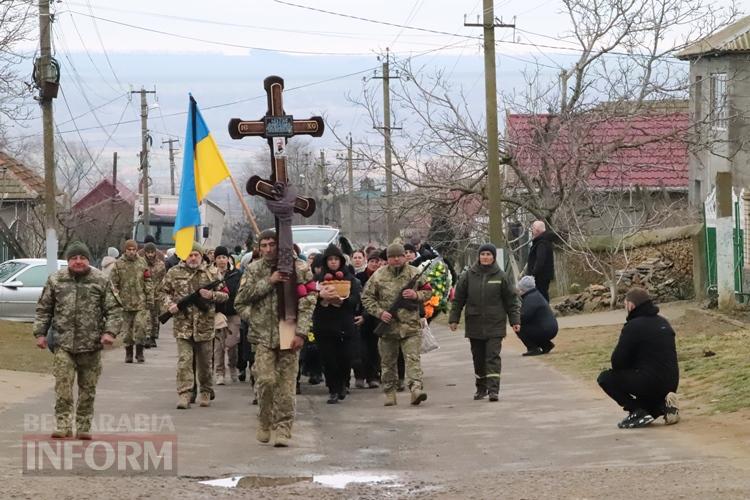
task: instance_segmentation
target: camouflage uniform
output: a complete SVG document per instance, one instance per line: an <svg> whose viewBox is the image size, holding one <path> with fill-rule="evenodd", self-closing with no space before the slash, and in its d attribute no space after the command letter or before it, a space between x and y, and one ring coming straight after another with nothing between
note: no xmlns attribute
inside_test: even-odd
<svg viewBox="0 0 750 500"><path fill-rule="evenodd" d="M214 337L214 327L215 307L209 307L205 313L194 306L190 306L185 310L173 315L173 333L177 341L178 358L177 371L177 392L181 397L192 391L196 375L193 371L193 361L194 355L199 386L201 394L211 394L213 389L211 369L212 349L212 341ZM185 262L180 262L177 266L170 268L163 281L161 289L162 301L161 312L167 312L171 303L177 302L218 278L203 263L194 270L187 266ZM229 295L221 291L213 291L213 302L225 302Z"/></svg>
<svg viewBox="0 0 750 500"><path fill-rule="evenodd" d="M166 273L166 268L164 263L157 253L152 263L145 259L149 269L154 293L154 298L149 308L150 318L150 328L146 333L153 339L159 339L159 330L160 324L158 319L161 301L159 297L162 283Z"/></svg>
<svg viewBox="0 0 750 500"><path fill-rule="evenodd" d="M121 302L123 309L123 319L120 333L123 337L123 342L126 346L143 345L150 327L149 320L149 309L154 297L152 281L149 268L144 258L136 256L132 259L124 255L119 258L115 264L110 277L113 286Z"/></svg>
<svg viewBox="0 0 750 500"><path fill-rule="evenodd" d="M115 336L119 330L121 318L121 307L106 276L101 272L92 268L87 275L75 277L66 268L49 276L37 305L33 333L35 337L45 336L51 327L54 331L55 341L53 370L56 396L55 410L57 430L64 433L72 433L73 421L73 386L76 376L78 383L78 399L75 415L77 432L89 432L92 417L97 382L101 371L100 352L102 348L101 337L105 332Z"/></svg>
<svg viewBox="0 0 750 500"><path fill-rule="evenodd" d="M274 269L273 264L264 259L258 259L250 264L243 275L235 302L235 307L241 318L249 323L249 341L256 345L255 360L252 370L256 380L256 390L259 406L259 427L265 431L275 430L278 435L289 439L294 419L296 379L299 363L299 353L291 350L280 350L277 288L270 283L270 277ZM315 293L299 298L296 331L296 335L305 338L310 330L312 321L312 314L316 301ZM297 283L302 284L310 282L313 278L309 267L303 261L295 261Z"/></svg>
<svg viewBox="0 0 750 500"><path fill-rule="evenodd" d="M407 385L412 392L422 389L422 371L420 362L421 328L418 310L410 311L401 308L394 316L385 333L379 338L379 348L381 359L381 376L384 392L388 394L396 391L398 383L397 362L400 347L405 359ZM399 268L388 265L377 270L366 283L362 296L362 303L368 313L379 319L384 311L388 310L411 278L420 272L409 264ZM425 284L426 278L420 278L417 294L419 304L429 300L432 294L432 290L420 290Z"/></svg>

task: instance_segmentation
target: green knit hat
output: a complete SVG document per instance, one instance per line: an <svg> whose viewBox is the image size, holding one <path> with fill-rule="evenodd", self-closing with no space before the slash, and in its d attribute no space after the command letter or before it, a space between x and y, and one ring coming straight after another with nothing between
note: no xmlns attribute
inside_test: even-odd
<svg viewBox="0 0 750 500"><path fill-rule="evenodd" d="M200 253L202 255L206 254L205 253L204 247L199 243L194 241L192 247L192 251L196 251Z"/></svg>
<svg viewBox="0 0 750 500"><path fill-rule="evenodd" d="M405 252L404 246L399 243L391 243L387 248L387 257L391 257L404 256Z"/></svg>
<svg viewBox="0 0 750 500"><path fill-rule="evenodd" d="M72 258L76 256L84 256L90 261L92 260L90 251L86 244L80 241L72 241L68 246L66 250L65 255L66 260L70 260Z"/></svg>

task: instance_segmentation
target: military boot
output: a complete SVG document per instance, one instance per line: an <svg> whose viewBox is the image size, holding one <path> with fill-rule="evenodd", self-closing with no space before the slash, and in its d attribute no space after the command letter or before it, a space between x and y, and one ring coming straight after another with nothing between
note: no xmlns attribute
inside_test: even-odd
<svg viewBox="0 0 750 500"><path fill-rule="evenodd" d="M209 393L201 392L198 398L198 402L200 407L209 407L211 404L211 400L210 395Z"/></svg>
<svg viewBox="0 0 750 500"><path fill-rule="evenodd" d="M291 437L290 433L287 431L277 430L275 434L274 441L274 447L288 447L290 443Z"/></svg>
<svg viewBox="0 0 750 500"><path fill-rule="evenodd" d="M136 352L135 356L138 363L143 363L145 362L144 355L144 346L140 344L139 344L135 346L136 348Z"/></svg>
<svg viewBox="0 0 750 500"><path fill-rule="evenodd" d="M396 406L397 404L397 397L395 392L389 392L385 393L385 399L384 406Z"/></svg>
<svg viewBox="0 0 750 500"><path fill-rule="evenodd" d="M76 439L81 440L92 440L92 436L90 432L84 431L77 431L76 434Z"/></svg>
<svg viewBox="0 0 750 500"><path fill-rule="evenodd" d="M269 429L259 426L256 430L256 440L260 442L261 443L267 443L269 442L271 437L271 433Z"/></svg>
<svg viewBox="0 0 750 500"><path fill-rule="evenodd" d="M71 437L73 436L72 430L68 429L66 430L56 430L52 432L51 437L53 439L63 439Z"/></svg>
<svg viewBox="0 0 750 500"><path fill-rule="evenodd" d="M413 389L411 392L411 404L416 406L427 399L427 393L420 389Z"/></svg>
<svg viewBox="0 0 750 500"><path fill-rule="evenodd" d="M133 363L133 346L128 344L125 348L126 352L125 363Z"/></svg>
<svg viewBox="0 0 750 500"><path fill-rule="evenodd" d="M179 395L178 403L176 408L179 409L189 409L190 407L190 393L184 393Z"/></svg>

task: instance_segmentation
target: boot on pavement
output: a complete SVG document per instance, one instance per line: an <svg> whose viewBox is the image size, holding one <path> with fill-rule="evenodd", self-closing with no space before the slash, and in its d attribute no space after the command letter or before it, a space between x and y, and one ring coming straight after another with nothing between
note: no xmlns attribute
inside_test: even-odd
<svg viewBox="0 0 750 500"><path fill-rule="evenodd" d="M269 429L259 426L256 430L256 440L260 442L261 443L267 443L269 442L271 437L271 433Z"/></svg>
<svg viewBox="0 0 750 500"><path fill-rule="evenodd" d="M139 344L135 346L136 350L135 357L137 362L139 363L143 363L145 362L144 355L144 346L140 344Z"/></svg>
<svg viewBox="0 0 750 500"><path fill-rule="evenodd" d="M81 440L92 440L92 436L90 432L86 431L77 431L76 434L76 439Z"/></svg>
<svg viewBox="0 0 750 500"><path fill-rule="evenodd" d="M128 345L124 347L126 352L125 351L126 356L125 359L125 363L133 363L133 347L132 345Z"/></svg>
<svg viewBox="0 0 750 500"><path fill-rule="evenodd" d="M178 404L177 405L177 409L189 409L190 407L190 393L179 394Z"/></svg>
<svg viewBox="0 0 750 500"><path fill-rule="evenodd" d="M277 430L275 434L274 441L274 447L288 447L291 439L291 435L285 431L281 431Z"/></svg>
<svg viewBox="0 0 750 500"><path fill-rule="evenodd" d="M63 439L68 438L73 436L72 430L68 429L65 429L61 430L56 430L52 432L51 437L53 439Z"/></svg>
<svg viewBox="0 0 750 500"><path fill-rule="evenodd" d="M414 389L411 393L411 404L416 406L418 405L427 399L427 393L420 389Z"/></svg>
<svg viewBox="0 0 750 500"><path fill-rule="evenodd" d="M225 376L222 374L218 374L216 377L216 385L225 385Z"/></svg>
<svg viewBox="0 0 750 500"><path fill-rule="evenodd" d="M480 400L484 399L487 395L488 394L486 389L477 388L477 390L473 397L474 400Z"/></svg>
<svg viewBox="0 0 750 500"><path fill-rule="evenodd" d="M396 393L394 392L388 392L386 393L385 394L385 399L384 406L396 406L397 404L397 400Z"/></svg>
<svg viewBox="0 0 750 500"><path fill-rule="evenodd" d="M200 407L210 407L211 403L210 393L201 392L198 398L198 402Z"/></svg>

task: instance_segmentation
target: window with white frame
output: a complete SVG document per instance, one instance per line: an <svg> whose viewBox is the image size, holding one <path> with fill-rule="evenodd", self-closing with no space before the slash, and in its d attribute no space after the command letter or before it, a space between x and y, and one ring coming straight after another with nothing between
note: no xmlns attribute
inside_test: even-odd
<svg viewBox="0 0 750 500"><path fill-rule="evenodd" d="M710 90L711 94L711 110L712 128L720 130L726 130L728 123L727 81L727 73L711 73L711 84Z"/></svg>

